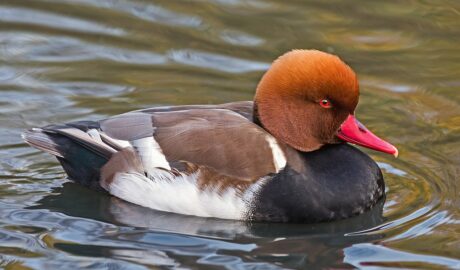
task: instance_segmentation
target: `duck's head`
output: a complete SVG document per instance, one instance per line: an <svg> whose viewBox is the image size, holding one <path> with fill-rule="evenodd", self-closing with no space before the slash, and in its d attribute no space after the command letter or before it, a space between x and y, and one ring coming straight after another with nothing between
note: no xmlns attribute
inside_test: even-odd
<svg viewBox="0 0 460 270"><path fill-rule="evenodd" d="M262 78L257 88L255 99L255 116L263 127L279 140L298 150L307 152L315 150L326 144L339 143L345 141L397 156L398 150L394 146L374 135L355 118L355 111L359 98L359 87L357 77L353 70L338 57L327 53L315 50L293 50L283 55L276 60Z"/></svg>

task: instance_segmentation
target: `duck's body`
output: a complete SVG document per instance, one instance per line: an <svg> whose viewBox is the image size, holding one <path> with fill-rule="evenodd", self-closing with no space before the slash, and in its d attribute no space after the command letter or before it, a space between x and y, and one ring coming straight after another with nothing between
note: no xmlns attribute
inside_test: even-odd
<svg viewBox="0 0 460 270"><path fill-rule="evenodd" d="M375 139L362 140L356 132L359 128L365 136L373 135L357 123L348 113L354 111L357 101L341 92L336 109L321 105L319 113L315 116L317 108L308 103L306 114L312 122L296 124L295 118L302 116L303 111L290 104L288 99L276 112L278 104L283 104L277 96L266 97L268 87L263 87L264 83L273 86L270 77L260 82L255 102L237 102L218 105L199 105L151 108L127 113L99 121L84 121L33 129L25 133L26 142L57 157L71 179L89 187L104 190L117 197L136 204L158 210L198 216L259 221L314 222L332 220L356 215L375 205L384 195L384 185L381 173L374 161L354 147L339 142L336 136L365 145L362 141L371 142L369 147L387 152L393 150ZM334 86L354 87L355 82L348 83L343 79L343 83ZM284 92L281 99L290 98L294 104L299 102ZM315 117L325 122L324 126L314 123ZM334 134L340 126L339 136ZM357 90L351 93L357 96Z"/></svg>

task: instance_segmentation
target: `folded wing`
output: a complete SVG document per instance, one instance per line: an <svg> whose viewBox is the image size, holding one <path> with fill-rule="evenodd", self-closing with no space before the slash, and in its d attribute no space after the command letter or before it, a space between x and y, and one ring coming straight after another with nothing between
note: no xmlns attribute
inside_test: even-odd
<svg viewBox="0 0 460 270"><path fill-rule="evenodd" d="M242 179L253 180L268 174L276 172L286 163L283 159L282 152L274 138L264 130L236 112L226 109L218 109L214 108L206 109L197 108L185 110L152 112L132 112L107 119L100 122L100 129L103 135L123 146L132 145L136 150L147 170L156 167L170 169L172 164L179 161L183 161L210 168L224 175L237 177Z"/></svg>

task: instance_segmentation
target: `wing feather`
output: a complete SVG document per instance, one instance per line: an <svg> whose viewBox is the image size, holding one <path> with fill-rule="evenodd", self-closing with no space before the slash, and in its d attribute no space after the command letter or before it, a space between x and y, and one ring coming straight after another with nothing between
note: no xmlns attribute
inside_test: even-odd
<svg viewBox="0 0 460 270"><path fill-rule="evenodd" d="M161 148L161 152L168 162L184 161L203 166L209 167L221 174L251 180L256 179L277 171L280 166L274 160L272 146L275 139L263 129L235 111L223 108L189 108L189 109L168 111L164 110L155 111L151 110L147 112L138 111L117 116L101 121L100 126L103 133L113 139L132 142L147 137L153 138Z"/></svg>

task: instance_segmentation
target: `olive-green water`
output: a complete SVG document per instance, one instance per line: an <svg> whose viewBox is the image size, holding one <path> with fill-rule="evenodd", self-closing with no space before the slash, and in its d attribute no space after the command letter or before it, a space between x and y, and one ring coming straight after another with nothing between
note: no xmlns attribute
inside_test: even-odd
<svg viewBox="0 0 460 270"><path fill-rule="evenodd" d="M299 1L225 0L202 1L82 0L0 0L0 269L162 269L169 268L192 269L352 269L460 269L460 1ZM20 135L24 129L56 122L100 118L130 110L159 105L219 103L251 99L258 80L274 58L292 48L315 48L337 54L354 68L360 78L361 98L357 113L363 123L399 148L400 158L366 150L381 166L387 185L386 203L361 216L338 222L312 225L274 224L250 224L169 214L142 208L81 187L68 181L58 163L50 156L24 145Z"/></svg>

